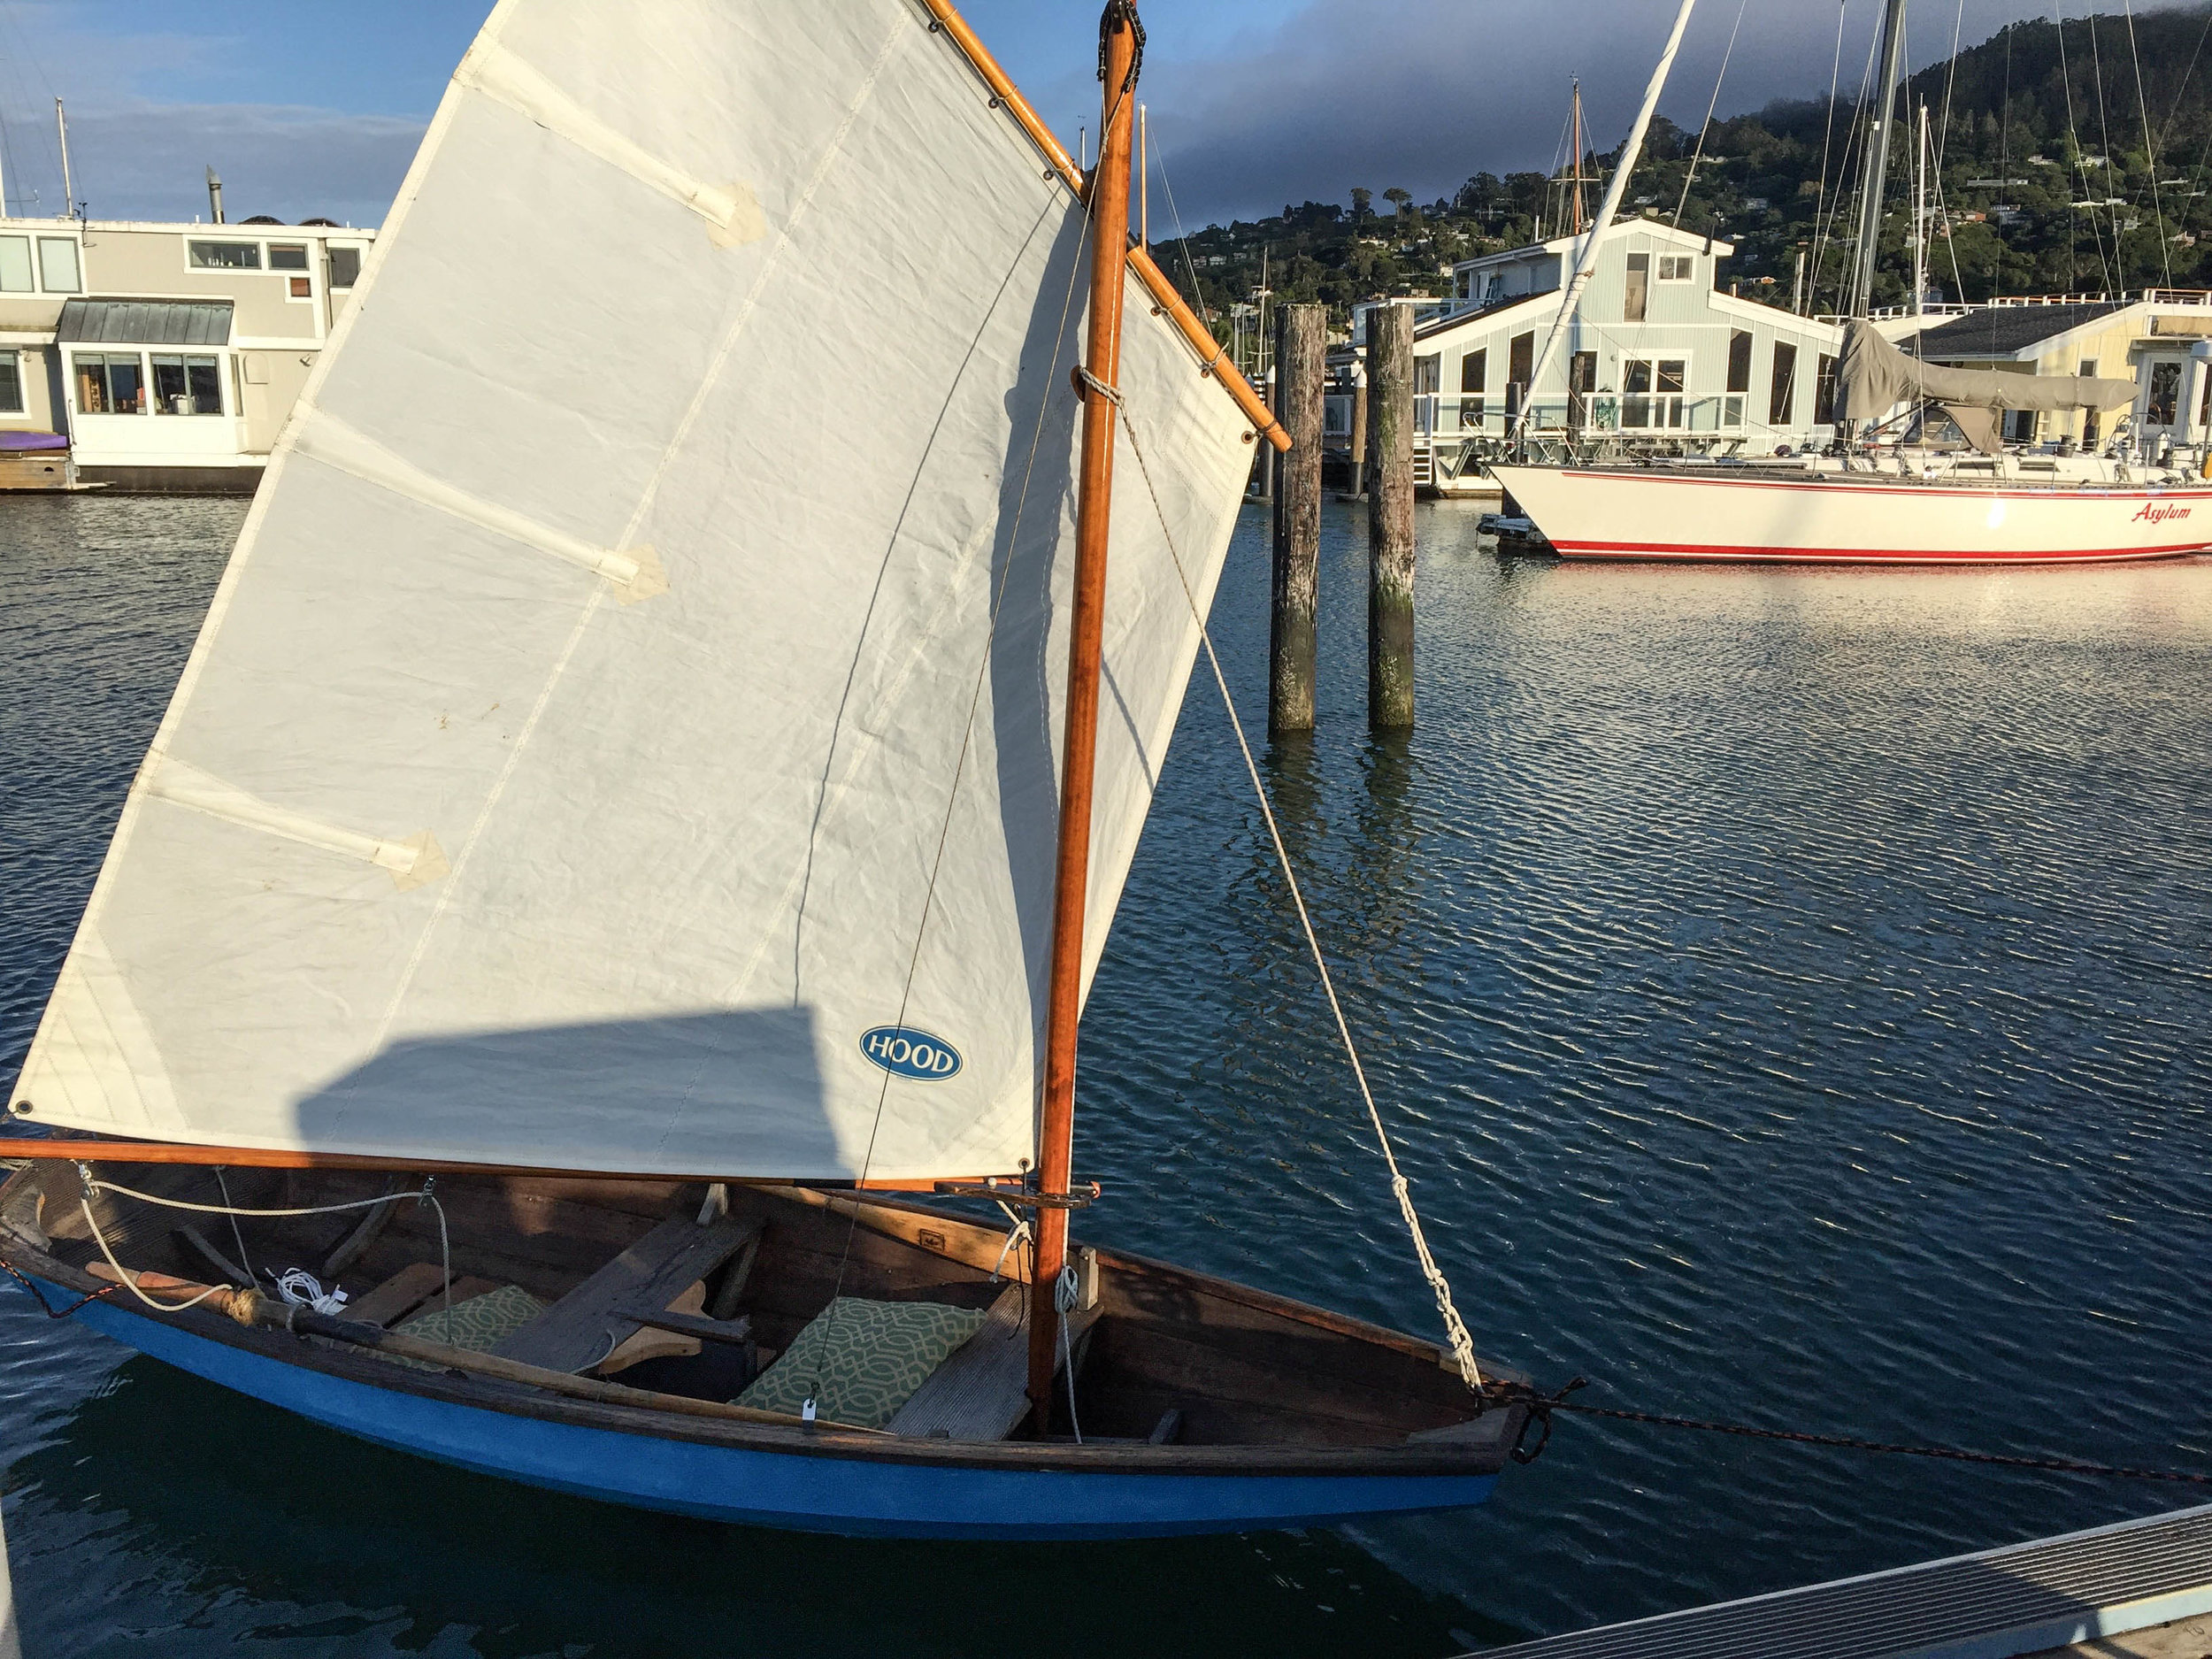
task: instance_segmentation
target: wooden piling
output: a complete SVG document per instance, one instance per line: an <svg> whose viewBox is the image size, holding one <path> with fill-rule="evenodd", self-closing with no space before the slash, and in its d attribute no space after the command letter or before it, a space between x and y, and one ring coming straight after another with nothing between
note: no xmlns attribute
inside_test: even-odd
<svg viewBox="0 0 2212 1659"><path fill-rule="evenodd" d="M1414 724L1413 657L1414 526L1412 362L1413 318L1409 306L1379 306L1368 314L1367 414L1370 551L1369 659L1370 726L1383 730L1409 727Z"/></svg>
<svg viewBox="0 0 2212 1659"><path fill-rule="evenodd" d="M1270 734L1310 731L1315 724L1316 626L1325 362L1325 308L1318 304L1286 304L1278 310L1275 363L1275 412L1293 441L1278 470L1274 503L1270 691Z"/></svg>

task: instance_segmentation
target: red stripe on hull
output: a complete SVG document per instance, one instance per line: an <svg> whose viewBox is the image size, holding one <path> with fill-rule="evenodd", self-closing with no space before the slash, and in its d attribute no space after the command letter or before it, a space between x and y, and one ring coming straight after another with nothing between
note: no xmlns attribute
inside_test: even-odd
<svg viewBox="0 0 2212 1659"><path fill-rule="evenodd" d="M2149 549L2113 549L2081 551L2009 553L1805 549L1676 544L1662 547L1634 543L1553 542L1554 550L1562 557L1607 559L1910 565L2034 565L2119 562L2180 557L2202 552L2212 544L2198 543Z"/></svg>

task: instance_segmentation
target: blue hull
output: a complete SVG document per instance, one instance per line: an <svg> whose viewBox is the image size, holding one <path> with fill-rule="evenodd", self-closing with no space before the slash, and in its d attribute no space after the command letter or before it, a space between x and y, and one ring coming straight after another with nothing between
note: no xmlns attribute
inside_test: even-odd
<svg viewBox="0 0 2212 1659"><path fill-rule="evenodd" d="M1262 1474L991 1468L757 1449L552 1420L370 1384L256 1352L102 1302L88 1304L75 1317L109 1337L184 1371L344 1432L465 1469L611 1502L718 1520L844 1535L1044 1540L1263 1531L1475 1506L1488 1496L1495 1474Z"/></svg>

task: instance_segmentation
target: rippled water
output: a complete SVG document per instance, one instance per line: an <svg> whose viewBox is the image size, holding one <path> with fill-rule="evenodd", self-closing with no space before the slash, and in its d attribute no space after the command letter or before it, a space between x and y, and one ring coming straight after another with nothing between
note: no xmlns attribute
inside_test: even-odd
<svg viewBox="0 0 2212 1659"><path fill-rule="evenodd" d="M2212 1140L2203 1035L2212 1007L2212 562L2039 572L1654 570L1499 562L1458 508L1424 510L1418 729L1384 745L1363 730L1363 528L1334 505L1325 526L1321 729L1264 763L1403 1157L1481 1349L1549 1380L1581 1372L1603 1402L2131 1463L2212 1468L2204 1373L2212 1326ZM349 1442L47 1321L0 1294L0 1403L10 1541L29 1654L549 1655L1132 1653L1430 1655L2148 1513L2191 1496L2182 1489L1895 1460L1575 1420L1480 1513L1336 1534L1040 1549L809 1540L641 1515L515 1489ZM1078 1167L1108 1185L1087 1233L1428 1333L1435 1329L1202 666L1088 1016ZM112 820L239 522L234 504L86 500L0 503L0 1077L17 1066ZM1248 514L1215 618L1240 705L1264 719L1265 526Z"/></svg>

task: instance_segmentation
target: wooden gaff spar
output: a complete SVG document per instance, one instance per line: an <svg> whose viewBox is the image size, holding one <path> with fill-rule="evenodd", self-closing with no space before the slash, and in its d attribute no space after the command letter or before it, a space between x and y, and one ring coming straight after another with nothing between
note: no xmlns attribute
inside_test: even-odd
<svg viewBox="0 0 2212 1659"><path fill-rule="evenodd" d="M1287 441L1150 260L1125 239L1136 12L1106 9L1102 165L1084 180L949 5L875 0L756 19L718 7L646 49L626 5L502 0L454 80L356 303L303 399L132 796L13 1101L30 1164L0 1189L0 1250L53 1306L172 1363L349 1432L504 1477L644 1507L813 1530L920 1536L1085 1537L1293 1525L1479 1502L1522 1425L1518 1409L1484 1410L1438 1345L1182 1269L1068 1243L1074 1033L1220 569L1256 440ZM572 387L643 356L626 335L595 343L564 307L603 313L604 271L505 296L470 273L603 257L584 222L624 227L641 320L664 344L631 433L576 406ZM880 363L873 470L820 476L835 396L810 351L832 270L849 331L897 330ZM1034 1256L995 1227L893 1193L979 1188L1030 1210ZM1117 426L1148 463L1142 504L1110 518ZM557 366L490 342L557 334L585 361ZM393 405L396 365L426 381Z"/></svg>

